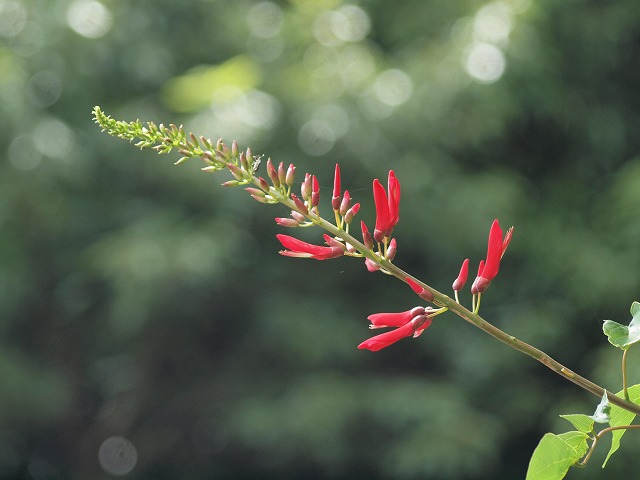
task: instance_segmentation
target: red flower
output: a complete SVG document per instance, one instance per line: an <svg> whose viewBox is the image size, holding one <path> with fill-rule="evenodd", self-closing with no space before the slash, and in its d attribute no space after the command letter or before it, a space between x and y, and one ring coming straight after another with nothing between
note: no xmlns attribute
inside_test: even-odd
<svg viewBox="0 0 640 480"><path fill-rule="evenodd" d="M341 180L340 169L338 164L336 164L335 169L334 179L334 183L332 195L332 207L334 211L339 210L341 202L340 198L341 190Z"/></svg>
<svg viewBox="0 0 640 480"><path fill-rule="evenodd" d="M463 289L468 277L469 259L465 259L462 265L458 276L454 282L452 286L453 290L457 292Z"/></svg>
<svg viewBox="0 0 640 480"><path fill-rule="evenodd" d="M416 294L421 298L426 301L433 302L434 298L432 293L428 290L424 288L417 283L412 279L410 277L406 277L405 280Z"/></svg>
<svg viewBox="0 0 640 480"><path fill-rule="evenodd" d="M358 347L360 349L368 349L372 351L377 351L390 345L404 338L412 335L417 336L432 323L432 319L425 315L425 309L422 307L416 307L413 309L405 312L395 313L380 313L369 316L368 319L372 322L370 328L398 327L391 331L377 335L361 343Z"/></svg>
<svg viewBox="0 0 640 480"><path fill-rule="evenodd" d="M284 256L300 258L313 258L317 260L324 260L338 257L344 255L344 249L336 245L326 247L310 244L290 236L282 234L278 234L276 237L287 250L280 251L279 253Z"/></svg>
<svg viewBox="0 0 640 480"><path fill-rule="evenodd" d="M393 230L399 219L399 206L401 193L400 190L400 184L393 171L390 171L388 177L388 193L377 179L374 180L373 185L374 200L376 208L376 222L374 232L374 238L376 242L381 242L384 237L389 237Z"/></svg>
<svg viewBox="0 0 640 480"><path fill-rule="evenodd" d="M483 264L480 265L477 276L472 286L471 290L473 294L482 293L488 288L491 282L498 273L501 259L508 246L513 233L513 226L509 229L503 239L503 233L496 218L491 227L488 242L487 256Z"/></svg>

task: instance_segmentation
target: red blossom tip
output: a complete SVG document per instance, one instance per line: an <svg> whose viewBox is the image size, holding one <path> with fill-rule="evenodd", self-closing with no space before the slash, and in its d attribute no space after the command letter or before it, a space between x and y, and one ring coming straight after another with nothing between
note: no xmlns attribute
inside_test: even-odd
<svg viewBox="0 0 640 480"><path fill-rule="evenodd" d="M402 339L412 335L414 332L414 326L410 323L407 324L388 332L377 335L361 343L358 347L360 349L367 349L371 351L378 351Z"/></svg>
<svg viewBox="0 0 640 480"><path fill-rule="evenodd" d="M344 248L332 247L327 247L310 244L290 236L282 234L278 234L276 237L284 247L289 250L280 251L280 255L301 258L312 258L318 260L324 260L332 258L336 258L343 255L344 251Z"/></svg>
<svg viewBox="0 0 640 480"><path fill-rule="evenodd" d="M339 164L336 163L334 177L334 182L332 196L332 206L333 210L338 210L340 207L341 180Z"/></svg>
<svg viewBox="0 0 640 480"><path fill-rule="evenodd" d="M424 288L412 279L410 277L406 277L405 280L416 294L421 298L426 301L433 302L434 298L432 293L428 290Z"/></svg>
<svg viewBox="0 0 640 480"><path fill-rule="evenodd" d="M459 291L463 289L468 277L469 259L465 259L462 264L459 274L452 286L454 291Z"/></svg>

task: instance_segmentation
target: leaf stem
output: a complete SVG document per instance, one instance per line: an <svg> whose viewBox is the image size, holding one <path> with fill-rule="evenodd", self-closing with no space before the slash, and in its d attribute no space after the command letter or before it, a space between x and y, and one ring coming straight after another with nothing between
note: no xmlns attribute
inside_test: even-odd
<svg viewBox="0 0 640 480"><path fill-rule="evenodd" d="M627 354L629 350L629 348L628 348L623 351L622 360L622 373L623 389L624 399L628 401L629 401L628 387L627 374Z"/></svg>
<svg viewBox="0 0 640 480"><path fill-rule="evenodd" d="M592 454L599 440L606 434L613 431L618 430L623 430L636 429L640 429L640 425L621 425L619 426L613 426L605 428L596 434L593 438L593 442L588 452L581 462L579 462L578 466L583 467L586 465Z"/></svg>

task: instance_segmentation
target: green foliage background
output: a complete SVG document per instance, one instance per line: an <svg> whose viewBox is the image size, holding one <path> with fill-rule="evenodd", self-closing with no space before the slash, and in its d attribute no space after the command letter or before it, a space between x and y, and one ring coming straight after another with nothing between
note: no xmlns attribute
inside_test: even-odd
<svg viewBox="0 0 640 480"><path fill-rule="evenodd" d="M446 293L464 257L482 258L490 222L496 217L517 230L501 272L482 302L484 317L614 391L619 390L618 355L600 332L602 318L628 323L629 304L638 298L640 253L639 63L640 11L636 1L526 0L437 2L309 0L258 2L243 0L80 0L76 1L0 0L0 471L1 478L109 478L98 462L99 447L111 436L125 436L137 450L137 461L128 478L321 478L476 479L523 478L529 456L545 430L563 431L562 413L591 413L599 401L451 315L439 317L425 334L374 354L354 348L369 335L367 314L405 310L418 304L411 290L349 258L319 263L279 257L273 218L287 212L255 203L243 191L218 188L223 178L200 174L195 164L174 168L170 158L138 151L99 132L89 115L96 104L118 119L181 123L198 134L233 140L319 176L327 203L334 163L341 162L344 185L363 206L359 217L373 224L371 180L393 168L404 186L396 263ZM502 53L507 68L495 81L481 81L468 74L465 61L478 42ZM606 473L613 478L635 466L640 437L632 431ZM604 447L587 469L570 473L570 478L599 478ZM630 376L638 383L637 357L630 353ZM315 241L319 231L300 234Z"/></svg>

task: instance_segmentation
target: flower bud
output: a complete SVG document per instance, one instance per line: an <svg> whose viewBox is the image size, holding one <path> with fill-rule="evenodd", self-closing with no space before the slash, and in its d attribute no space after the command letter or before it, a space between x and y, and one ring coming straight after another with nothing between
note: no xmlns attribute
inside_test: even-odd
<svg viewBox="0 0 640 480"><path fill-rule="evenodd" d="M290 216L291 214L291 217L300 223L306 221L306 218L300 213L294 210L292 210Z"/></svg>
<svg viewBox="0 0 640 480"><path fill-rule="evenodd" d="M349 209L351 201L351 197L348 190L345 190L342 201L341 202L339 207L339 211L342 216L346 215L346 211Z"/></svg>
<svg viewBox="0 0 640 480"><path fill-rule="evenodd" d="M394 258L397 252L397 244L395 238L391 239L391 240L387 250L386 258L391 262Z"/></svg>
<svg viewBox="0 0 640 480"><path fill-rule="evenodd" d="M280 162L277 172L279 181L280 181L280 185L285 185L286 183L286 175L283 162Z"/></svg>
<svg viewBox="0 0 640 480"><path fill-rule="evenodd" d="M311 176L309 173L305 173L305 178L301 185L301 196L303 200L309 200L310 197L312 192L312 183Z"/></svg>
<svg viewBox="0 0 640 480"><path fill-rule="evenodd" d="M363 242L367 249L372 250L373 248L373 240L369 231L364 221L361 221L361 228L362 232Z"/></svg>
<svg viewBox="0 0 640 480"><path fill-rule="evenodd" d="M260 177L258 179L260 186L260 188L266 192L268 192L270 191L270 187L268 183L264 178Z"/></svg>
<svg viewBox="0 0 640 480"><path fill-rule="evenodd" d="M351 207L346 213L344 217L344 220L346 224L350 224L352 222L353 218L358 212L360 208L360 203L357 203Z"/></svg>
<svg viewBox="0 0 640 480"><path fill-rule="evenodd" d="M277 190L280 186L280 181L276 170L272 163L272 161L270 157L267 160L266 165L267 173L272 182L273 185Z"/></svg>
<svg viewBox="0 0 640 480"><path fill-rule="evenodd" d="M320 189L319 184L315 175L313 175L312 178L312 191L311 202L313 207L318 207L320 196Z"/></svg>
<svg viewBox="0 0 640 480"><path fill-rule="evenodd" d="M235 140L232 142L231 151L233 157L238 157L238 153L239 151L237 142Z"/></svg>
<svg viewBox="0 0 640 480"><path fill-rule="evenodd" d="M292 193L291 197L299 211L304 215L308 215L310 213L309 212L306 206L303 201L299 199L296 195Z"/></svg>
<svg viewBox="0 0 640 480"><path fill-rule="evenodd" d="M243 180L244 178L244 173L242 169L236 165L232 163L227 163L226 165L227 167L235 178L237 180Z"/></svg>
<svg viewBox="0 0 640 480"><path fill-rule="evenodd" d="M275 218L276 223L281 226L288 227L298 227L299 223L295 220L291 218Z"/></svg>
<svg viewBox="0 0 640 480"><path fill-rule="evenodd" d="M286 183L288 186L292 186L294 182L295 168L294 164L290 164L287 170L286 175Z"/></svg>
<svg viewBox="0 0 640 480"><path fill-rule="evenodd" d="M337 163L335 167L334 179L334 183L332 197L332 207L334 211L338 210L340 207L340 200L341 182L340 169Z"/></svg>

